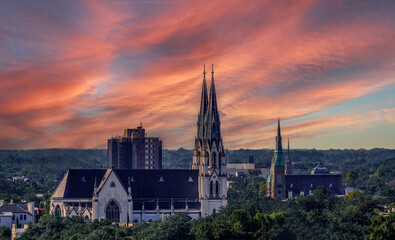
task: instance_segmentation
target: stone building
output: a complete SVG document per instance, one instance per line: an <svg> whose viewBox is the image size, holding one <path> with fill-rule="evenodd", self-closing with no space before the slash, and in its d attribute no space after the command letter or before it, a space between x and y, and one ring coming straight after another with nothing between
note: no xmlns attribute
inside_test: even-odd
<svg viewBox="0 0 395 240"><path fill-rule="evenodd" d="M149 222L180 212L185 212L194 219L212 214L227 204L227 179L225 169L225 157L223 144L221 136L219 115L218 111L214 80L214 71L212 70L211 82L209 96L207 92L205 70L203 74L202 99L198 118L192 169L116 169L70 169L66 174L51 198L51 213L62 216L70 216L79 215L88 220L106 218L114 222L124 222L137 223L142 221ZM133 137L133 131L126 131L125 137ZM144 136L142 130L136 134ZM152 142L144 142L150 146Z"/></svg>
<svg viewBox="0 0 395 240"><path fill-rule="evenodd" d="M332 194L337 195L344 195L344 193L341 175L340 173L333 174L325 167L321 164L320 164L312 170L310 175L306 175L298 174L300 175L293 174L292 166L289 151L289 140L288 143L288 156L286 161L285 159L282 147L281 133L280 128L280 122L278 119L278 124L276 142L276 147L273 156L269 175L267 181L268 196L274 198L285 199L297 196L311 195L316 188L323 187Z"/></svg>

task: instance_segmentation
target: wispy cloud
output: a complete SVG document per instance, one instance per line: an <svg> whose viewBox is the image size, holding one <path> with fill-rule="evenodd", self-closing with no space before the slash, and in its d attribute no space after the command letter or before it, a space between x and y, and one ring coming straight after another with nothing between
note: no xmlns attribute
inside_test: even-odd
<svg viewBox="0 0 395 240"><path fill-rule="evenodd" d="M376 111L380 113L371 118L371 111L361 110L358 115L343 113L339 116L311 119L309 114L336 106L393 85L395 73L395 30L394 3L390 1L373 2L369 1L348 2L334 1L189 1L82 1L49 2L31 1L8 1L0 9L0 148L76 147L81 148L104 147L108 137L121 133L123 128L132 127L143 121L149 134L164 137L168 148L192 147L200 94L202 65L214 63L223 134L226 147L233 148L249 147L260 148L267 147L273 140L275 118L297 120L291 125L284 125L291 136L301 142L314 136L336 133L340 127L373 126L384 121L394 123L393 107ZM322 148L330 148L322 142Z"/></svg>

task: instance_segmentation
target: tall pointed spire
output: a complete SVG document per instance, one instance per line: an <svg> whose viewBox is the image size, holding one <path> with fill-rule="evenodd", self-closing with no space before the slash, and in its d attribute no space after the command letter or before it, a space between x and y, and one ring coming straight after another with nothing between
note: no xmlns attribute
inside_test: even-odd
<svg viewBox="0 0 395 240"><path fill-rule="evenodd" d="M282 141L281 134L280 125L280 121L278 117L277 137L276 135L276 147L275 151L277 152L281 152L283 151L282 148Z"/></svg>
<svg viewBox="0 0 395 240"><path fill-rule="evenodd" d="M282 147L282 140L280 126L280 120L278 119L277 133L276 140L276 145L273 157L272 162L275 166L284 166L285 164L285 160Z"/></svg>
<svg viewBox="0 0 395 240"><path fill-rule="evenodd" d="M210 89L208 106L207 115L206 122L207 120L207 138L215 139L219 139L221 138L220 131L220 120L217 105L216 93L214 79L214 75L213 64L212 66L212 73Z"/></svg>
<svg viewBox="0 0 395 240"><path fill-rule="evenodd" d="M290 153L289 140L289 135L288 137L288 145L287 156L287 160L290 161Z"/></svg>
<svg viewBox="0 0 395 240"><path fill-rule="evenodd" d="M208 101L207 90L206 77L205 66L204 64L203 79L202 89L201 96L201 102L200 109L198 117L197 126L197 138L200 139L204 137L205 128L204 123L207 112Z"/></svg>

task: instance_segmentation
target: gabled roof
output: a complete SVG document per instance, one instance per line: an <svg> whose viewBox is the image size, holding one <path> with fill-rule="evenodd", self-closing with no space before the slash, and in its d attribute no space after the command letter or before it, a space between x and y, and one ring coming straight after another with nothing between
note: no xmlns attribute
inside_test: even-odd
<svg viewBox="0 0 395 240"><path fill-rule="evenodd" d="M131 184L132 196L134 198L185 198L194 199L198 198L198 170L175 170L171 169L161 170L146 170L94 169L70 169L62 181L64 188L58 187L52 198L62 196L59 198L92 198L94 189L95 177L101 188L111 172L115 173L124 188L128 186L128 179L131 179L130 186ZM163 181L159 181L162 177ZM189 181L191 177L193 181ZM60 191L62 188L63 192Z"/></svg>
<svg viewBox="0 0 395 240"><path fill-rule="evenodd" d="M70 169L64 177L60 184L51 198L92 198L93 194L95 179L96 178L98 182L102 181L103 177L108 169Z"/></svg>
<svg viewBox="0 0 395 240"><path fill-rule="evenodd" d="M21 206L20 206L17 204L7 204L0 207L0 212L5 212L20 213L24 213L31 214Z"/></svg>

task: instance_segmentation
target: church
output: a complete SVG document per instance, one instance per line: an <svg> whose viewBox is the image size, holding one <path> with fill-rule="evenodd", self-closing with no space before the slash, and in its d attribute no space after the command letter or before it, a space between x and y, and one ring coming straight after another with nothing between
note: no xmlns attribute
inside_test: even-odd
<svg viewBox="0 0 395 240"><path fill-rule="evenodd" d="M319 187L323 187L329 192L334 195L344 195L344 190L343 188L341 174L332 174L327 168L320 164L312 170L310 175L302 174L293 174L289 151L289 141L288 144L288 155L286 159L283 152L280 125L280 119L278 121L276 141L276 145L272 159L270 170L267 180L267 184L268 196L272 198L285 199L289 199L298 196L312 195L315 189Z"/></svg>
<svg viewBox="0 0 395 240"><path fill-rule="evenodd" d="M206 81L206 73L204 68L200 108L197 121L197 134L195 141L192 169L140 169L127 170L121 169L69 169L58 186L51 198L50 213L64 217L71 216L82 216L87 220L101 219L105 218L113 222L124 223L130 223L149 222L173 215L179 212L184 212L194 219L206 216L218 211L221 207L227 205L227 177L225 169L225 153L220 130L220 120L217 103L214 79L214 71L212 66L210 89L208 93Z"/></svg>

